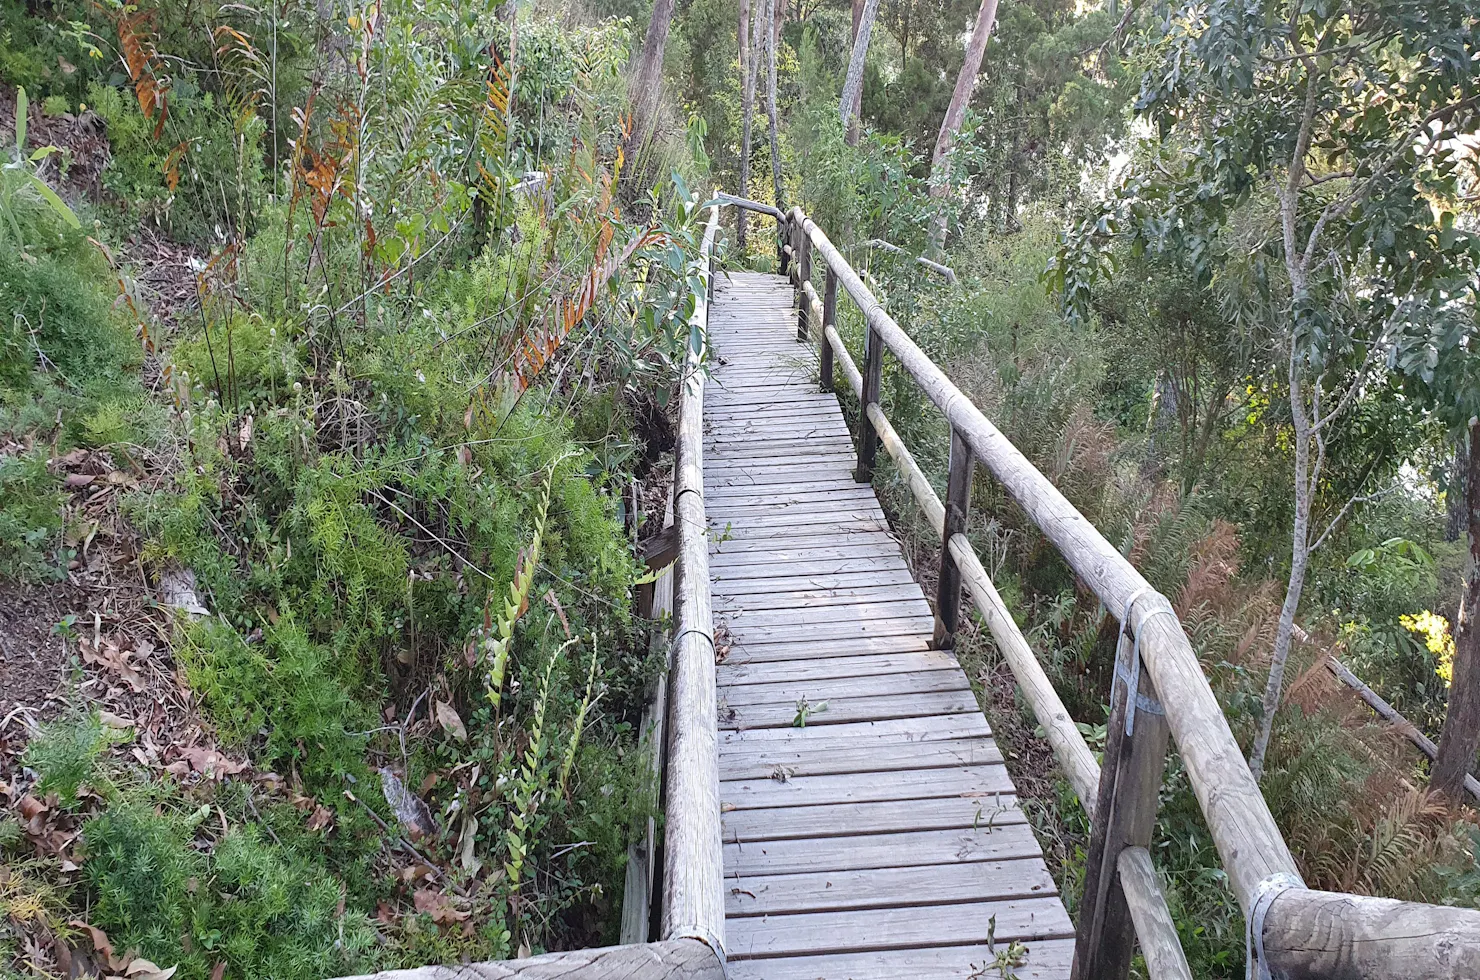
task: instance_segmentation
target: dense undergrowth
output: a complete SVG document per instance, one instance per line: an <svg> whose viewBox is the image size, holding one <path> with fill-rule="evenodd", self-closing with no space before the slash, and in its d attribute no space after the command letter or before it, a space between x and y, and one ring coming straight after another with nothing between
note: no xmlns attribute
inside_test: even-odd
<svg viewBox="0 0 1480 980"><path fill-rule="evenodd" d="M34 127L103 134L108 161L91 182L72 172L72 147L30 160L37 139L21 139L0 225L0 575L20 584L69 580L114 594L54 624L72 676L70 704L51 722L30 717L29 746L5 765L13 816L0 825L0 955L14 970L64 974L71 949L116 972L136 957L184 977L317 977L613 941L627 845L655 805L635 729L646 685L658 669L632 604L639 483L661 482L666 392L690 341L693 243L687 190L666 180L653 192L623 176L623 85L630 25L553 10L521 10L515 26L491 3L286 3L272 15L242 5L8 4L0 18L0 95L13 106L24 87ZM149 244L162 241L179 256L174 304L150 285ZM163 718L165 704L123 707L153 679L180 690L190 718ZM658 146L645 173L690 167L682 147Z"/></svg>

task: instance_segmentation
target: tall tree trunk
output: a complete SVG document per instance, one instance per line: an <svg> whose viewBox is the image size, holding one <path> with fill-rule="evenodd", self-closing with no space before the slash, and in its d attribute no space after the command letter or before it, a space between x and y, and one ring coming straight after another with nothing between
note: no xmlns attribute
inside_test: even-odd
<svg viewBox="0 0 1480 980"><path fill-rule="evenodd" d="M862 86L860 85L856 93L848 114L849 123L845 137L847 145L856 147L860 138L860 127ZM853 45L856 41L860 28L865 4L865 0L852 0L851 9L850 54Z"/></svg>
<svg viewBox="0 0 1480 980"><path fill-rule="evenodd" d="M879 0L864 0L859 17L855 18L854 37L848 68L840 100L840 115L846 132L849 145L856 145L859 131L858 111L860 106L865 60L878 7Z"/></svg>
<svg viewBox="0 0 1480 980"><path fill-rule="evenodd" d="M1461 603L1455 633L1455 650L1448 706L1431 775L1431 787L1456 801L1462 798L1464 777L1472 771L1480 744L1480 625L1475 621L1480 614L1480 451L1480 418L1470 421L1465 497L1466 521L1469 539L1469 557L1466 589ZM1459 493L1456 485L1450 492Z"/></svg>
<svg viewBox="0 0 1480 980"><path fill-rule="evenodd" d="M1466 482L1471 462L1471 448L1466 442L1465 438L1462 434L1457 440L1446 493L1447 514L1445 534L1445 540L1451 542L1458 541L1461 535L1465 532L1468 522L1466 503Z"/></svg>
<svg viewBox="0 0 1480 980"><path fill-rule="evenodd" d="M655 0L644 43L629 74L629 96L632 100L633 112L632 128L629 138L628 157L634 159L650 140L654 129L660 99L664 53L674 11L674 0Z"/></svg>
<svg viewBox="0 0 1480 980"><path fill-rule="evenodd" d="M913 0L903 0L904 4L900 39L901 51L901 68L907 60L909 47L911 20L911 15L913 7Z"/></svg>
<svg viewBox="0 0 1480 980"><path fill-rule="evenodd" d="M784 12L784 0L770 0L773 4L770 28L767 32L768 89L767 96L771 165L775 203L778 208L785 208L779 145L777 90L777 69L780 28Z"/></svg>
<svg viewBox="0 0 1480 980"><path fill-rule="evenodd" d="M948 194L949 178L944 162L954 144L975 87L987 43L995 22L998 0L981 0L977 19L955 87L951 101L944 117L932 157L931 196L942 200ZM932 228L932 241L937 251L944 246L946 223L943 210Z"/></svg>
<svg viewBox="0 0 1480 980"><path fill-rule="evenodd" d="M742 136L738 183L739 195L743 198L748 196L748 181L751 155L752 121L755 80L750 39L751 31L751 0L739 0L738 43L742 90ZM736 207L736 242L742 256L746 249L747 213L745 209Z"/></svg>
<svg viewBox="0 0 1480 980"><path fill-rule="evenodd" d="M1249 767L1256 782L1261 778L1263 765L1271 737L1274 718L1281 700L1283 676L1292 646L1296 615L1301 600L1310 554L1310 520L1315 486L1311 478L1312 411L1305 395L1300 358L1292 351L1289 376L1295 453L1294 466L1295 514L1292 531L1292 563L1271 656L1271 665L1262 702L1261 716L1249 760Z"/></svg>

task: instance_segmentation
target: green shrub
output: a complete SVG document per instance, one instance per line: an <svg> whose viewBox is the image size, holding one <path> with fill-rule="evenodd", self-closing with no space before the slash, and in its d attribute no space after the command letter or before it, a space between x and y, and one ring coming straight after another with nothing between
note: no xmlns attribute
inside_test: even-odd
<svg viewBox="0 0 1480 980"><path fill-rule="evenodd" d="M80 440L86 444L99 447L136 445L153 448L164 438L168 425L168 412L163 406L132 385L125 384L111 391L98 393L98 399L80 420L79 431Z"/></svg>
<svg viewBox="0 0 1480 980"><path fill-rule="evenodd" d="M87 253L89 246L70 243L64 247L28 260L15 248L0 248L0 357L0 391L30 392L33 372L39 370L72 387L122 378L124 369L140 362L139 349L110 306L110 297L102 289L103 278L99 259Z"/></svg>
<svg viewBox="0 0 1480 980"><path fill-rule="evenodd" d="M62 524L63 497L59 480L47 469L44 451L34 451L21 455L0 457L0 577L34 581L59 575L54 558L54 549Z"/></svg>
<svg viewBox="0 0 1480 980"><path fill-rule="evenodd" d="M262 144L266 125L254 114L241 117L240 132L233 116L215 94L200 91L192 72L186 70L172 80L166 128L156 139L154 121L143 116L132 92L107 84L91 83L86 100L107 125L112 156L103 174L103 186L127 206L126 222L135 224L141 216L152 220L181 240L206 241L229 228L244 235L254 229L264 189ZM168 185L171 172L177 179L174 189Z"/></svg>
<svg viewBox="0 0 1480 980"><path fill-rule="evenodd" d="M213 855L213 902L210 938L220 937L213 947L241 977L315 980L351 972L364 962L375 938L366 916L352 911L340 913L341 883L323 874L308 861L264 840L253 826L234 830L217 845Z"/></svg>
<svg viewBox="0 0 1480 980"><path fill-rule="evenodd" d="M200 384L213 393L222 404L245 411L270 405L286 395L300 370L296 347L290 339L280 336L278 327L257 315L237 314L210 326L208 336L204 326L173 346L171 357L176 366L188 373L189 382Z"/></svg>
<svg viewBox="0 0 1480 980"><path fill-rule="evenodd" d="M104 754L114 740L113 733L103 725L97 712L78 712L45 725L27 745L24 756L26 765L33 767L40 777L36 788L43 793L55 791L64 805L76 804L79 790L86 784L92 785L99 775L99 765Z"/></svg>
<svg viewBox="0 0 1480 980"><path fill-rule="evenodd" d="M286 618L266 631L261 642L248 645L237 631L218 622L208 621L185 628L176 649L193 690L202 698L226 737L240 744L256 744L260 761L269 765L290 765L300 771L311 789L326 788L336 800L345 774L364 776L364 737L352 732L370 727L371 712L351 694L359 687L352 668L347 672L326 647L310 640L302 628Z"/></svg>
<svg viewBox="0 0 1480 980"><path fill-rule="evenodd" d="M187 955L180 940L204 918L200 906L209 893L200 887L205 872L205 856L189 846L195 824L170 813L159 812L142 802L128 802L114 806L85 823L83 834L86 849L85 876L94 896L90 921L107 932L117 949L130 949L162 966L180 964L182 974L203 976L211 967L200 948Z"/></svg>
<svg viewBox="0 0 1480 980"><path fill-rule="evenodd" d="M213 811L207 806L186 817L167 801L152 807L140 799L116 805L85 823L86 879L94 897L89 922L105 930L118 950L130 949L163 967L178 966L181 980L204 980L217 962L226 962L228 974L246 980L312 980L354 972L368 965L374 935L364 914L338 910L342 886L308 858L262 838L254 826L237 827L211 847L196 840L197 826Z"/></svg>

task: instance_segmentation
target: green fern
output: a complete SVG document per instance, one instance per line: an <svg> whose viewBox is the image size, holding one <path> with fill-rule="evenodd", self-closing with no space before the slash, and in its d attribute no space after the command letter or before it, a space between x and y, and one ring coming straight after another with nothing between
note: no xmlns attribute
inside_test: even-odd
<svg viewBox="0 0 1480 980"><path fill-rule="evenodd" d="M539 561L547 517L554 471L553 466L546 474L541 490L533 537L527 550L523 553L509 588L509 596L504 602L495 624L492 620L491 607L495 597L490 596L490 608L485 609L484 637L481 642L479 660L486 665L486 693L494 708L500 708L510 646L515 624L527 609L535 569Z"/></svg>
<svg viewBox="0 0 1480 980"><path fill-rule="evenodd" d="M593 643L585 693L573 724L571 738L566 750L560 773L558 785L561 796L565 794L589 711L594 704L593 693L598 663L596 647L596 637L593 632L591 639Z"/></svg>
<svg viewBox="0 0 1480 980"><path fill-rule="evenodd" d="M514 789L514 807L511 817L511 828L506 835L509 857L505 864L509 892L517 892L520 886L526 857L533 847L534 841L530 832L546 782L541 764L545 749L545 719L551 692L554 667L561 654L575 641L565 643L550 659L542 675L540 691L529 730L529 741L525 749L519 777Z"/></svg>

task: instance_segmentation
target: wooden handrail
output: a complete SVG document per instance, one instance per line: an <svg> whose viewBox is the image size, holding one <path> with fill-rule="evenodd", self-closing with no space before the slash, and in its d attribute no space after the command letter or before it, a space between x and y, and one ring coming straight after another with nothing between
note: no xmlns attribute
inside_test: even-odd
<svg viewBox="0 0 1480 980"><path fill-rule="evenodd" d="M1170 605L972 403L895 322L817 225L798 211L793 213L813 245L863 314L864 320L986 466L1110 611L1122 616L1129 612L1131 629L1140 640L1140 652L1165 707L1168 720L1238 901L1248 913L1262 881L1276 874L1298 875L1298 869L1252 776L1196 656Z"/></svg>
<svg viewBox="0 0 1480 980"><path fill-rule="evenodd" d="M584 949L512 960L450 965L436 965L344 978L340 980L553 980L633 980L725 980L725 965L706 944L693 938L659 942Z"/></svg>
<svg viewBox="0 0 1480 980"><path fill-rule="evenodd" d="M692 938L702 940L723 957L724 939L723 864L718 771L714 631L710 592L709 543L704 497L703 458L703 399L705 376L701 368L702 350L690 348L680 392L674 508L680 548L675 567L675 619L670 667L670 705L668 759L664 807L666 821L662 907L662 939ZM718 227L719 205L713 205L703 238L700 266L707 285L697 299L693 322L704 336L706 329L714 242Z"/></svg>
<svg viewBox="0 0 1480 980"><path fill-rule="evenodd" d="M860 478L868 476L872 445L882 441L937 531L945 532L947 511L882 412L877 393L882 351L887 348L950 422L954 440L970 450L963 466L985 465L1122 624L1120 661L1134 665L1141 685L1116 684L1112 728L1146 699L1138 725L1169 728L1248 924L1251 977L1446 980L1480 977L1480 912L1309 890L1303 881L1172 607L971 402L895 322L815 222L796 207L789 216L792 256L806 250L822 257L830 300L839 281L864 317L866 335L865 368L856 367L836 330L834 303L818 302L815 289L793 266L799 309L818 329L799 330L799 337L817 335L824 349L822 387L831 390L833 363L840 365L860 401ZM1160 762L1126 755L1102 773L963 534L944 537L943 559L954 562L1049 737L1052 748L1094 822L1154 978L1189 976L1145 846L1135 846L1132 836L1148 836L1154 812ZM1075 977L1124 976L1124 969L1101 961L1085 970L1083 921ZM1130 796L1099 785L1113 777L1137 787ZM1117 805L1150 811L1115 815Z"/></svg>
<svg viewBox="0 0 1480 980"><path fill-rule="evenodd" d="M948 546L961 571L961 578L1009 665L1031 709L1046 732L1046 738L1087 814L1093 819L1100 776L1099 764L997 591L965 533L951 535ZM1192 974L1146 847L1133 847L1120 852L1120 871L1149 973L1153 980L1192 980ZM922 512L938 534L944 534L945 506L877 402L865 409ZM821 305L811 304L813 323L823 325L821 342L831 347L835 363L843 369L856 396L862 397L862 377L834 325L828 322Z"/></svg>

